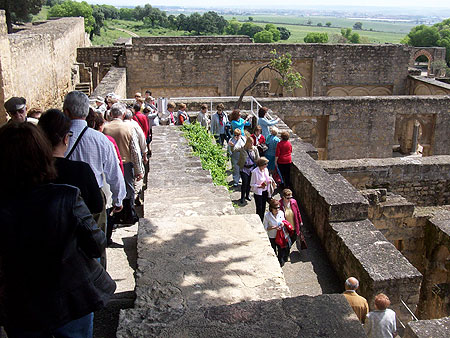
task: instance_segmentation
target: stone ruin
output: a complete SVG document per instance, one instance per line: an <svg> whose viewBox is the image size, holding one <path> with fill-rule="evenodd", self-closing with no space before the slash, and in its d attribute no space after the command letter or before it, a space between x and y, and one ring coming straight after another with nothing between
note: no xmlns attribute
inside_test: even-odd
<svg viewBox="0 0 450 338"><path fill-rule="evenodd" d="M230 110L235 100L226 96L238 95L259 66L269 59L272 48L292 54L295 69L303 75L303 87L295 91L294 97L287 97L270 72L262 73L261 82L254 92L261 104L269 107L291 133L294 152L292 174L296 197L301 203L340 279L353 275L361 281L360 293L371 302L378 291L388 294L399 319L406 325L404 337L428 337L432 329L435 337L446 336L449 327L450 239L450 186L449 103L450 85L407 71L418 55L426 55L430 61L445 59L445 48L410 48L402 45L254 44L244 37L135 38L119 41L111 47L89 47L79 18L64 18L42 24L27 31L7 35L3 29L0 35L0 100L13 95L26 96L31 105L58 106L64 94L75 88L82 88L93 97L113 91L124 98L149 89L157 96L183 97L190 110L198 110L199 104L221 102ZM292 297L258 219L253 215L236 215L227 192L214 186L176 127L157 127L155 135L150 177L156 184L146 192L145 217L140 221L138 239L138 267L136 273L136 300L134 308L122 311L117 335L121 337L140 336L144 332L154 336L272 336L281 331L293 336L364 336L362 328L342 295L329 295ZM280 324L268 327L266 317L280 317ZM160 198L165 194L171 197L171 209ZM405 304L420 318L414 322ZM175 179L182 172L183 181ZM214 100L204 96L220 96Z"/></svg>

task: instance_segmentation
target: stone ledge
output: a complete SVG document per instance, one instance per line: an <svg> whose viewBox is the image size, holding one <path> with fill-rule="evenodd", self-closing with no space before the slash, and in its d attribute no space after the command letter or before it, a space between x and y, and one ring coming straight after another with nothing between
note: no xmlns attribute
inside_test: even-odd
<svg viewBox="0 0 450 338"><path fill-rule="evenodd" d="M426 320L412 321L407 324L405 331L404 338L427 338L431 337L436 338L445 338L449 336L450 328L450 317L445 317L443 318L430 320Z"/></svg>
<svg viewBox="0 0 450 338"><path fill-rule="evenodd" d="M216 306L207 306L196 309L190 309L176 316L165 317L163 322L156 318L154 313L145 309L130 309L121 311L119 328L117 334L118 338L127 337L137 337L143 335L153 337L159 336L164 337L262 337L300 337L304 338L333 337L357 338L365 336L363 328L347 301L342 295L322 295L317 297L302 296L291 298L243 302L228 305Z"/></svg>

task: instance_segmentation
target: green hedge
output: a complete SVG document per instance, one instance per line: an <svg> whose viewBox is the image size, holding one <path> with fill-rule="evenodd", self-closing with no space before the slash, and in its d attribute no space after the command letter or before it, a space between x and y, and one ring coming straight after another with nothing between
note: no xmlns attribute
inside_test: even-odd
<svg viewBox="0 0 450 338"><path fill-rule="evenodd" d="M189 141L189 145L192 146L194 154L200 157L202 168L210 171L213 181L215 185L222 185L228 187L226 170L227 166L227 159L226 154L223 148L215 143L214 137L203 127L198 123L193 124L184 124L181 129L184 133L185 138Z"/></svg>

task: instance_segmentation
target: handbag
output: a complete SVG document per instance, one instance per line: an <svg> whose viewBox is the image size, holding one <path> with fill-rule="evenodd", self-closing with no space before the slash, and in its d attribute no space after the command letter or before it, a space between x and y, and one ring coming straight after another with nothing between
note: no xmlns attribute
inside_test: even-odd
<svg viewBox="0 0 450 338"><path fill-rule="evenodd" d="M297 248L298 251L307 249L307 244L304 236L302 231L301 230L296 240L296 244Z"/></svg>
<svg viewBox="0 0 450 338"><path fill-rule="evenodd" d="M273 178L277 185L283 184L284 182L279 169L278 166L275 166L276 169L274 173L273 174Z"/></svg>

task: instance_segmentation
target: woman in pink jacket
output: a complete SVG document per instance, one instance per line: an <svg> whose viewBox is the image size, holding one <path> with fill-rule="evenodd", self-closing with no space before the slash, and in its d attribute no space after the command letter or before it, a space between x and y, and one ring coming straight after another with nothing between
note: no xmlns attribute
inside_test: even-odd
<svg viewBox="0 0 450 338"><path fill-rule="evenodd" d="M299 209L297 202L292 196L292 191L289 189L284 189L281 194L282 198L279 202L280 204L281 211L283 211L285 216L286 220L293 225L295 232L295 238L292 238L292 241L294 241L298 238L306 244L302 230L303 224L302 218ZM300 252L300 248L301 249L297 243L297 248ZM284 257L284 259L286 262L288 257ZM289 255L289 252L286 254Z"/></svg>

